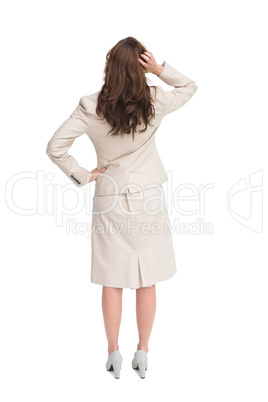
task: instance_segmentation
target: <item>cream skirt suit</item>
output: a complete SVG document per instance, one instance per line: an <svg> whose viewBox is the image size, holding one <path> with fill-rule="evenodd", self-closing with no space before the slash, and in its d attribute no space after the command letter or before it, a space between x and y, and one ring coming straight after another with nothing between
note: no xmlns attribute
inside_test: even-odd
<svg viewBox="0 0 268 402"><path fill-rule="evenodd" d="M164 117L184 105L193 95L197 89L195 82L164 61L162 73L158 76L165 83L174 87L169 91L164 91L161 86L151 87L155 115L144 133L136 132L133 141L132 134L114 137L106 135L111 128L109 123L96 115L96 108L99 91L93 94L81 97L76 108L57 130L48 143L46 152L49 157L68 177L78 187L88 184L92 174L90 171L80 166L76 159L67 152L77 137L86 134L93 143L97 156L97 168L107 168L95 181L95 190L93 198L91 249L91 282L104 286L135 289L150 286L170 278L177 272L171 229L165 201L165 196L162 184L168 180L167 175L157 150L155 142L156 132ZM143 122L137 129L144 129Z"/></svg>

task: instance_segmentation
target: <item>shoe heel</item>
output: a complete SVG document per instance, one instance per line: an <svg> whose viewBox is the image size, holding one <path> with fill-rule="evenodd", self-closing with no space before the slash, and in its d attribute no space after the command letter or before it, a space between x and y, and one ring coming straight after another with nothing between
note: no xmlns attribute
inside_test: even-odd
<svg viewBox="0 0 268 402"><path fill-rule="evenodd" d="M123 359L119 350L116 350L109 354L108 359L106 363L106 367L107 371L114 371L114 377L116 378L120 378L120 372L122 361Z"/></svg>
<svg viewBox="0 0 268 402"><path fill-rule="evenodd" d="M145 370L147 370L147 366L145 362L140 362L138 365L140 376L140 378L145 378Z"/></svg>
<svg viewBox="0 0 268 402"><path fill-rule="evenodd" d="M113 369L115 378L119 379L120 377L121 363L119 362L114 362L113 365Z"/></svg>

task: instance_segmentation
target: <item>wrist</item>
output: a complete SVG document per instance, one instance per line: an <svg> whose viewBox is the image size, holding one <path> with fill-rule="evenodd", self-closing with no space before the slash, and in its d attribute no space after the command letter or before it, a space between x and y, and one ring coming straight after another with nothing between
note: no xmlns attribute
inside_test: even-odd
<svg viewBox="0 0 268 402"><path fill-rule="evenodd" d="M158 76L162 73L164 67L160 65L157 65L154 71L154 74Z"/></svg>

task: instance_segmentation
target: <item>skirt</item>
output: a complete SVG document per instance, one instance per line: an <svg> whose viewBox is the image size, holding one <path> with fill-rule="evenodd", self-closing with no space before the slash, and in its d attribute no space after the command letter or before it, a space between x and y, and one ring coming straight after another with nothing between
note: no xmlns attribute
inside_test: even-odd
<svg viewBox="0 0 268 402"><path fill-rule="evenodd" d="M93 199L91 237L91 282L97 284L109 287L137 289L143 287L149 287L159 282L171 278L177 271L170 223L166 206L164 189L161 184L143 191L110 195L94 195Z"/></svg>

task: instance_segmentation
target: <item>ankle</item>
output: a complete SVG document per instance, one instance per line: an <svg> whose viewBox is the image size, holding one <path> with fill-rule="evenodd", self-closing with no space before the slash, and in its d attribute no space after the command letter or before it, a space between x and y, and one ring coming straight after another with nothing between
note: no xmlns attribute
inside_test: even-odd
<svg viewBox="0 0 268 402"><path fill-rule="evenodd" d="M119 345L114 346L108 347L108 355L109 355L114 351L119 350Z"/></svg>
<svg viewBox="0 0 268 402"><path fill-rule="evenodd" d="M137 350L143 350L147 352L147 354L149 350L148 346L141 343L138 343L137 346Z"/></svg>

